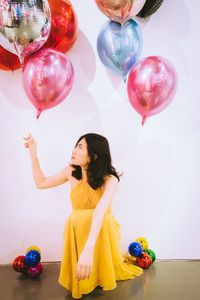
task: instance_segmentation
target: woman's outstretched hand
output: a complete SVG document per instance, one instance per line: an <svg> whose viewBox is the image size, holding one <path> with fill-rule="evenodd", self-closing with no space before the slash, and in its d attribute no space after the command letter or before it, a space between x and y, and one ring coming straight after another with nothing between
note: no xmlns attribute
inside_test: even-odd
<svg viewBox="0 0 200 300"><path fill-rule="evenodd" d="M90 247L85 247L81 253L81 254L78 261L77 266L75 277L78 280L82 280L90 277L91 271L92 270L93 258L94 253L93 249L89 248Z"/></svg>
<svg viewBox="0 0 200 300"><path fill-rule="evenodd" d="M37 146L36 141L30 133L27 137L23 137L23 138L25 141L24 146L29 149L30 154L36 154L36 152Z"/></svg>

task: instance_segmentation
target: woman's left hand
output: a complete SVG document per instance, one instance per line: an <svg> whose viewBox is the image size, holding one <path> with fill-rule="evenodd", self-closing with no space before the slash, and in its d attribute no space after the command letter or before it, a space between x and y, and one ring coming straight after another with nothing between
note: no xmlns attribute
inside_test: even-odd
<svg viewBox="0 0 200 300"><path fill-rule="evenodd" d="M88 278L90 278L89 277L91 273L93 261L93 248L90 248L86 246L82 251L79 258L77 265L77 269L75 274L75 278L78 280L82 280Z"/></svg>

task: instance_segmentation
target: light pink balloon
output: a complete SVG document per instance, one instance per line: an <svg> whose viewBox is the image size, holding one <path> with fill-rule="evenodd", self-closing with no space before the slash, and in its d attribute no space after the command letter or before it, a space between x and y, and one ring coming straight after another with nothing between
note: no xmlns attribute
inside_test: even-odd
<svg viewBox="0 0 200 300"><path fill-rule="evenodd" d="M69 93L72 87L74 75L73 67L69 59L65 55L58 51L54 50L50 48L46 48L38 51L32 55L26 58L24 66L22 71L23 85L26 93L32 104L36 107L37 111L37 117L38 119L42 111L53 107L57 105L65 99Z"/></svg>
<svg viewBox="0 0 200 300"><path fill-rule="evenodd" d="M131 71L128 78L127 90L129 99L131 104L136 111L142 116L142 125L144 124L147 117L157 114L167 107L173 98L175 94L177 86L177 75L175 69L171 63L165 58L158 56L151 56L142 59L137 63Z"/></svg>

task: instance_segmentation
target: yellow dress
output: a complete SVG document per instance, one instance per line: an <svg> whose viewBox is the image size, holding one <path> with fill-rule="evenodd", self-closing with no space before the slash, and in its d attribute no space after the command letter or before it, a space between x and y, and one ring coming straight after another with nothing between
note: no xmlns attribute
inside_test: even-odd
<svg viewBox="0 0 200 300"><path fill-rule="evenodd" d="M79 256L87 240L90 230L93 212L98 202L102 195L102 190L99 188L95 190L87 183L82 180L71 190L70 196L73 210L66 223L64 231L64 248L59 277L58 282L64 287L72 292L72 297L77 299L82 297L82 294L88 294L97 286L101 286L105 290L111 290L117 287L116 281L130 279L143 273L143 269L126 261L120 250L120 226L114 217L111 210L111 205L107 210L105 214L100 232L95 245L94 252L92 270L89 278L78 281L75 277L75 272Z"/></svg>

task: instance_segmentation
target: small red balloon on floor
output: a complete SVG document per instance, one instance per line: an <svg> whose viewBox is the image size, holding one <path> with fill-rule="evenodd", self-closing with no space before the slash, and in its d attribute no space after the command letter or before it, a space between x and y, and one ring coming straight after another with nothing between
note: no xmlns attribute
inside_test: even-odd
<svg viewBox="0 0 200 300"><path fill-rule="evenodd" d="M149 254L145 253L142 253L141 255L137 257L137 263L141 268L145 269L149 268L152 263L152 260Z"/></svg>

